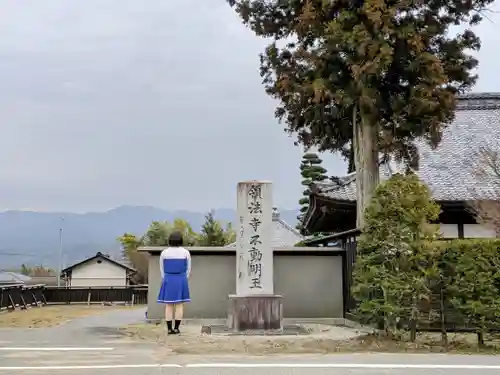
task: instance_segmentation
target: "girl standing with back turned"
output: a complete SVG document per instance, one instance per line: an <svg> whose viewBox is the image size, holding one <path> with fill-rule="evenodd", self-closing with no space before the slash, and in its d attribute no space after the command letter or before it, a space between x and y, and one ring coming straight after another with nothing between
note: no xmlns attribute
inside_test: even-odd
<svg viewBox="0 0 500 375"><path fill-rule="evenodd" d="M165 304L165 316L168 332L168 334L180 334L179 328L183 316L183 304L190 301L190 295L188 281L191 269L191 259L189 251L182 247L183 243L183 238L181 232L173 232L168 239L168 248L164 249L160 256L160 273L162 277L162 283L157 302ZM175 325L172 324L175 315Z"/></svg>

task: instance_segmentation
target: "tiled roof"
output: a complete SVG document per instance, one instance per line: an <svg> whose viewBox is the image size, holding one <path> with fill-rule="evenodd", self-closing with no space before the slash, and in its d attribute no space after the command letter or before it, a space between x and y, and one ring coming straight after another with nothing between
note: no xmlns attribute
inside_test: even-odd
<svg viewBox="0 0 500 375"><path fill-rule="evenodd" d="M437 149L433 150L425 141L417 141L420 157L420 165L417 173L423 182L427 184L431 190L435 201L462 201L480 199L497 199L495 183L477 179L474 173L474 165L477 161L475 156L481 146L500 150L500 93L486 93L482 94L471 94L460 97L457 105L455 119L443 132L442 140ZM338 182L323 182L315 185L317 194L333 199L352 201L356 200L355 173L340 178ZM381 180L389 178L391 174L402 171L402 167L392 162L388 164L381 164L380 168Z"/></svg>
<svg viewBox="0 0 500 375"><path fill-rule="evenodd" d="M274 207L272 220L273 226L273 235L271 243L271 247L275 248L282 247L286 247L293 246L297 243L303 240L304 237L300 234L298 230L294 228L283 220L280 217L279 211ZM236 241L226 246L227 247L236 247Z"/></svg>
<svg viewBox="0 0 500 375"><path fill-rule="evenodd" d="M127 270L128 271L133 272L137 272L134 268L123 263L112 259L107 255L97 251L96 255L74 264L72 266L68 267L61 271L61 274L65 274L72 271L73 269L93 260L100 258L101 259L116 265Z"/></svg>
<svg viewBox="0 0 500 375"><path fill-rule="evenodd" d="M0 271L0 284L23 284L31 280L32 279L28 276L23 275L18 273L7 271Z"/></svg>

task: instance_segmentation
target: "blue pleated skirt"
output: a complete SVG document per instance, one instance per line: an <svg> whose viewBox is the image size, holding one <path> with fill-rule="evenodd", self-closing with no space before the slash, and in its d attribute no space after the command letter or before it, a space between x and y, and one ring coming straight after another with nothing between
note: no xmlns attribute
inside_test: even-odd
<svg viewBox="0 0 500 375"><path fill-rule="evenodd" d="M165 259L163 263L164 269L164 274L158 297L158 303L171 304L190 302L190 296L188 280L185 267L186 267L185 260L177 259Z"/></svg>
<svg viewBox="0 0 500 375"><path fill-rule="evenodd" d="M173 304L186 302L190 302L190 294L189 289L188 280L186 275L178 274L166 274L162 282L158 298L158 303Z"/></svg>

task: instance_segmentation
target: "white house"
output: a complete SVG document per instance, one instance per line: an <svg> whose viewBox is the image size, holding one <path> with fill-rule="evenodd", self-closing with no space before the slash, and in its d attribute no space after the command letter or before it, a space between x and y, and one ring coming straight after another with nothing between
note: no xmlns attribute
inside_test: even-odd
<svg viewBox="0 0 500 375"><path fill-rule="evenodd" d="M137 271L130 267L114 260L99 252L94 256L64 269L61 273L61 277L66 281L66 286L73 287L125 287L130 285L130 277Z"/></svg>

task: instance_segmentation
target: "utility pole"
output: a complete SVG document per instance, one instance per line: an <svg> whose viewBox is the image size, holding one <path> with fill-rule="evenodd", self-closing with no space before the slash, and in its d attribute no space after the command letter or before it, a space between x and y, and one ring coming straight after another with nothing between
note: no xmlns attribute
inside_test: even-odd
<svg viewBox="0 0 500 375"><path fill-rule="evenodd" d="M62 216L60 219L59 240L59 251L58 264L57 285L58 287L62 286L60 284L61 278L62 266L63 246L63 225L64 219Z"/></svg>

